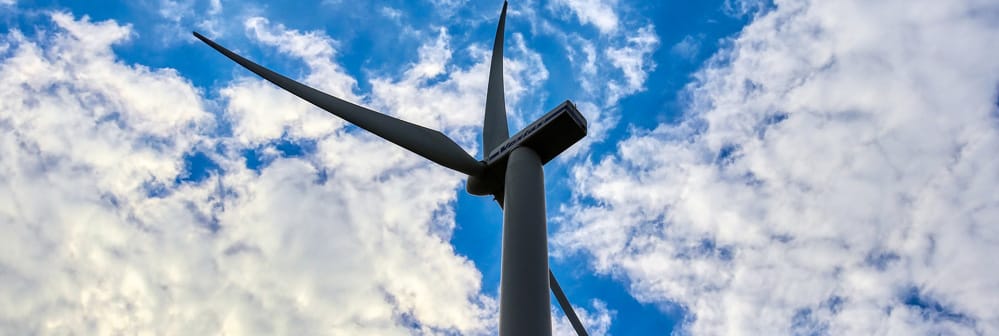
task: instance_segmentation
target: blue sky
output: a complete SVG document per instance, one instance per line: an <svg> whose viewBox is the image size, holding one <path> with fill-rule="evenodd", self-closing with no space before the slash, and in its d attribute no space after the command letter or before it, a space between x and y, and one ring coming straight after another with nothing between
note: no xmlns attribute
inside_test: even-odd
<svg viewBox="0 0 999 336"><path fill-rule="evenodd" d="M0 175L2 240L0 330L13 334L66 331L88 334L148 332L172 334L494 334L500 262L501 210L489 199L465 194L462 176L426 162L279 91L194 39L193 29L266 66L338 96L444 132L471 152L477 151L489 52L501 3L461 1L332 1L284 3L208 1L73 2L0 0L0 129ZM552 269L593 334L989 334L999 330L996 273L999 202L992 190L999 182L998 60L999 6L988 1L921 2L679 1L512 1L506 27L506 104L512 133L567 98L575 101L591 123L589 137L545 167ZM553 306L556 334L571 334L560 310Z"/></svg>

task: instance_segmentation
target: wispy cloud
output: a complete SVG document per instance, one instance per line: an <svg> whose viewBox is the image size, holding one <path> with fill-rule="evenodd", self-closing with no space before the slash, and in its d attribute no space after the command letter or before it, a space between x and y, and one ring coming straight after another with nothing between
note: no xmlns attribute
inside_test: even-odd
<svg viewBox="0 0 999 336"><path fill-rule="evenodd" d="M567 8L577 17L580 22L587 24L591 24L598 28L602 33L607 34L615 32L619 27L619 19L616 10L617 0L556 0L555 4Z"/></svg>
<svg viewBox="0 0 999 336"><path fill-rule="evenodd" d="M694 60L700 52L702 42L700 37L688 35L683 38L683 39L672 46L670 50L673 54L683 59L690 60Z"/></svg>
<svg viewBox="0 0 999 336"><path fill-rule="evenodd" d="M629 16L623 17L618 13L633 13L633 9L616 1L560 1L546 8L544 14L529 9L525 10L537 34L553 36L563 46L565 58L573 68L573 80L580 88L571 98L577 105L588 121L588 136L560 157L564 159L575 158L578 154L587 152L593 143L606 140L607 133L615 127L620 119L619 103L621 99L644 91L648 77L657 68L652 54L660 47L660 39L653 24L648 22L648 18ZM556 20L573 21L571 17L559 17L560 10L568 8L581 17L600 17L603 23L600 35L594 36L557 28ZM585 25L593 22L581 19L581 23Z"/></svg>
<svg viewBox="0 0 999 336"><path fill-rule="evenodd" d="M622 46L609 48L605 51L605 55L611 64L624 74L624 82L611 81L608 85L609 96L607 105L614 105L622 97L633 94L643 89L648 75L657 66L651 59L651 55L659 45L659 39L651 24L638 29L635 33L626 36L626 43Z"/></svg>

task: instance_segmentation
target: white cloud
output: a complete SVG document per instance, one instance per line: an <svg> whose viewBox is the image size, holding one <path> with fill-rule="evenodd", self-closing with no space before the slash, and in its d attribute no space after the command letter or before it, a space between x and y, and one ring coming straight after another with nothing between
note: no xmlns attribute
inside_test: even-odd
<svg viewBox="0 0 999 336"><path fill-rule="evenodd" d="M560 6L566 7L572 11L583 24L592 24L600 30L604 34L614 33L619 27L619 19L615 11L617 0L558 0L554 2Z"/></svg>
<svg viewBox="0 0 999 336"><path fill-rule="evenodd" d="M483 333L495 323L495 302L480 293L480 274L468 260L456 255L448 241L454 222L453 204L459 177L362 132L345 132L339 122L323 123L304 115L326 115L294 103L256 79L241 78L222 86L224 117L233 122L235 139L214 137L215 119L207 110L200 91L172 70L127 65L117 60L109 45L131 36L129 27L110 21L94 23L54 13L55 32L28 38L15 30L3 36L1 45L10 45L0 62L0 191L0 301L0 334L72 333L77 334L344 334ZM353 81L330 60L336 53L328 38L259 22L247 26L263 44L290 46L279 52L303 59L311 70L305 80L322 88L352 95ZM241 151L272 143L282 137L315 140L317 150L300 158L275 158L257 171L246 168ZM202 150L221 167L204 181L175 181L184 174L184 156ZM288 108L304 116L296 118L283 113Z"/></svg>
<svg viewBox="0 0 999 336"><path fill-rule="evenodd" d="M166 284L182 276L168 266L149 272L136 272L163 252L168 253L161 261L169 263L179 254L169 255L178 246L201 243L203 228L193 219L205 210L202 190L189 190L170 202L147 198L144 185L173 179L182 167L180 157L203 140L202 131L212 126L212 117L204 111L196 89L172 70L154 70L115 62L109 45L129 36L129 30L112 22L91 23L58 13L51 15L60 32L45 36L45 49L14 30L1 38L11 44L11 51L0 64L0 129L0 153L0 225L3 229L0 269L4 301L0 306L4 333L21 334L74 331L85 334L124 332L165 322L154 315L166 311L155 309L173 289L158 286L153 280ZM177 239L164 244L156 239L167 233ZM161 205L152 212L151 204ZM164 323L161 330L172 330Z"/></svg>
<svg viewBox="0 0 999 336"><path fill-rule="evenodd" d="M594 76L597 72L596 59L597 57L595 48L593 44L583 39L577 40L580 42L581 48L585 56L585 60L581 63L582 65L581 67L584 74ZM591 90L590 87L586 89Z"/></svg>
<svg viewBox="0 0 999 336"><path fill-rule="evenodd" d="M403 13L401 10L394 8L386 6L384 6L379 9L380 14L381 14L387 18L394 20L398 20L402 17Z"/></svg>
<svg viewBox="0 0 999 336"><path fill-rule="evenodd" d="M701 44L702 42L700 38L688 35L683 38L683 39L672 46L670 50L675 55L688 60L694 60L700 52Z"/></svg>
<svg viewBox="0 0 999 336"><path fill-rule="evenodd" d="M419 47L419 60L408 67L400 78L381 77L372 79L372 104L386 111L396 111L401 118L430 128L442 130L448 133L471 153L475 153L479 148L479 133L483 118L491 50L475 46L467 50L476 61L469 68L458 68L451 63L452 51L449 44L449 36L446 30L440 29L436 39ZM521 34L514 33L507 41L504 63L504 79L505 97L511 132L517 132L517 124L526 124L525 119L530 117L518 109L522 100L539 87L548 77L548 72L538 53L527 47ZM540 114L544 111L532 111Z"/></svg>
<svg viewBox="0 0 999 336"><path fill-rule="evenodd" d="M465 6L467 0L431 0L430 2L436 7L437 13L444 17L449 17L455 14L461 7Z"/></svg>
<svg viewBox="0 0 999 336"><path fill-rule="evenodd" d="M611 39L588 39L576 34L556 34L565 47L567 58L578 71L576 75L582 88L590 100L595 100L604 108L614 108L620 99L644 90L649 74L655 70L656 65L652 58L653 54L659 46L660 41L653 25L649 24Z"/></svg>
<svg viewBox="0 0 999 336"><path fill-rule="evenodd" d="M609 93L608 105L614 105L620 98L642 90L649 73L656 67L655 63L651 60L651 56L659 44L659 39L652 24L639 29L633 34L627 35L626 44L622 46L605 49L605 55L611 64L623 72L625 81L623 84L613 80L607 84Z"/></svg>
<svg viewBox="0 0 999 336"><path fill-rule="evenodd" d="M761 0L725 0L722 6L722 10L728 15L738 17L752 15L762 12L767 6L768 2Z"/></svg>
<svg viewBox="0 0 999 336"><path fill-rule="evenodd" d="M287 29L281 24L271 25L266 18L259 17L250 17L244 23L248 33L253 38L268 46L275 48L280 52L301 59L309 68L309 75L304 79L307 83L316 88L335 96L343 98L349 101L357 102L360 98L354 94L353 90L356 85L356 80L344 72L342 67L331 61L336 54L335 48L338 43L319 31L301 32L291 29Z"/></svg>
<svg viewBox="0 0 999 336"><path fill-rule="evenodd" d="M216 15L220 13L223 9L223 7L221 3L221 0L210 0L208 9L207 14L212 15Z"/></svg>
<svg viewBox="0 0 999 336"><path fill-rule="evenodd" d="M243 145L252 147L281 137L284 133L293 138L316 138L328 135L330 131L343 126L346 122L333 117L293 95L246 71L246 77L238 80L221 90L222 96L227 99L229 111L228 116L233 122L233 134ZM353 102L360 103L360 98L354 91L356 80L344 72L340 66L333 62L336 42L321 32L301 32L287 29L281 25L271 25L265 18L251 17L245 21L247 32L252 38L281 53L302 60L310 69L304 81L315 88Z"/></svg>
<svg viewBox="0 0 999 336"><path fill-rule="evenodd" d="M589 335L607 335L611 324L612 319L616 312L608 310L605 303L594 299L591 303L595 311L592 312L581 307L573 306L581 323ZM566 316L561 310L552 310L552 334L558 336L573 336L578 335Z"/></svg>
<svg viewBox="0 0 999 336"><path fill-rule="evenodd" d="M160 0L156 6L158 9L158 14L169 21L175 22L179 22L183 17L192 15L193 2L188 0L181 1L167 0Z"/></svg>
<svg viewBox="0 0 999 336"><path fill-rule="evenodd" d="M605 140L608 133L617 123L620 118L620 113L618 104L621 99L644 90L646 80L656 66L651 56L660 43L654 27L650 24L622 36L605 47L598 60L593 42L577 36L571 37L585 56L585 61L573 64L580 68L580 84L587 94L574 98L577 107L588 121L588 135L560 156L563 160L574 158L579 154L588 152L590 145Z"/></svg>
<svg viewBox="0 0 999 336"><path fill-rule="evenodd" d="M999 29L987 14L999 9L990 1L779 2L774 9L756 18L725 51L715 57L690 88L691 104L686 121L638 133L619 144L616 155L574 170L577 202L561 211L567 216L556 239L558 249L586 252L597 271L617 273L629 279L632 293L643 302L679 302L692 317L683 327L694 334L991 334L999 332L997 259L999 196L991 190L999 183L999 112L996 105L999 86L999 50Z"/></svg>
<svg viewBox="0 0 999 336"><path fill-rule="evenodd" d="M652 58L655 51L659 46L659 38L656 34L654 25L640 22L645 20L623 20L617 24L620 28L596 38L568 32L558 29L547 16L528 9L524 12L529 15L532 27L539 28L541 34L550 35L559 41L565 50L565 56L573 68L573 81L579 85L579 90L570 99L575 103L588 122L588 135L560 156L561 160L571 159L582 153L586 153L592 144L605 140L609 131L615 127L620 118L619 101L623 98L644 90L649 74L655 70L656 65ZM617 3L613 2L606 5L616 7ZM613 13L617 8L607 10Z"/></svg>

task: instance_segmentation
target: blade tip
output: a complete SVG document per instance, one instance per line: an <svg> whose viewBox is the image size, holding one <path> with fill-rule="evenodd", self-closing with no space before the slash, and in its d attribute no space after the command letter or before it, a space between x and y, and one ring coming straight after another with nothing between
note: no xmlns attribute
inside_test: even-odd
<svg viewBox="0 0 999 336"><path fill-rule="evenodd" d="M192 34L197 38L200 40L204 41L208 39L197 31L192 31Z"/></svg>

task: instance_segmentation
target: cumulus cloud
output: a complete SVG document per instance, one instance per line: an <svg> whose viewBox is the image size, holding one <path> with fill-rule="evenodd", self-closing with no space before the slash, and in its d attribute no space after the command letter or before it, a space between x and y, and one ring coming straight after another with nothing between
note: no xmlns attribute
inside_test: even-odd
<svg viewBox="0 0 999 336"><path fill-rule="evenodd" d="M625 277L635 298L647 302L678 303L689 312L684 330L696 334L987 334L999 333L999 307L993 298L999 289L997 254L999 197L992 189L999 184L999 112L997 106L999 75L998 27L992 14L999 10L993 1L940 1L826 2L779 1L773 9L761 14L700 72L688 91L690 106L683 121L639 132L619 144L617 153L574 170L575 202L561 211L566 217L556 238L558 248L587 254L596 270Z"/></svg>
<svg viewBox="0 0 999 336"><path fill-rule="evenodd" d="M481 276L469 260L457 255L448 241L454 226L453 204L459 177L365 133L345 131L343 122L312 120L310 115L326 116L249 76L221 85L222 101L205 102L201 91L173 70L123 64L110 47L131 36L130 28L112 21L94 22L58 12L51 17L57 28L30 38L13 29L1 37L5 47L0 64L0 206L0 319L0 329L6 334L70 333L105 334L153 332L171 334L343 334L484 333L494 325L496 307L492 299L480 294ZM353 98L353 80L332 63L336 45L327 37L251 20L246 24L253 40L268 46L287 45L278 52L304 61L309 68L306 82ZM275 154L275 142L313 142L316 149L295 157ZM189 157L201 155L215 167L195 179ZM267 162L250 166L243 153L262 149L273 154ZM220 118L233 127L234 138L220 137L214 132ZM221 106L222 112L210 113L205 106Z"/></svg>
<svg viewBox="0 0 999 336"><path fill-rule="evenodd" d="M0 198L0 224L4 231L0 264L3 298L0 328L11 334L30 334L73 331L88 334L132 331L166 321L156 318L157 308L176 288L157 285L181 281L187 276L168 265L182 255L169 253L181 246L199 244L204 230L194 218L206 211L203 190L191 190L170 201L147 197L146 187L161 181L170 181L180 174L182 155L204 139L200 134L214 122L204 110L198 92L172 70L128 66L115 61L110 45L129 37L129 29L110 21L94 23L57 12L51 16L59 32L45 36L45 43L29 40L17 30L10 31L1 38L12 47L0 66L2 148L0 158ZM166 232L177 238L165 244L156 241ZM148 272L139 271L161 260L164 266ZM191 266L206 266L194 258L189 261ZM157 260L158 247L168 256ZM199 288L189 288L185 294L197 294Z"/></svg>

